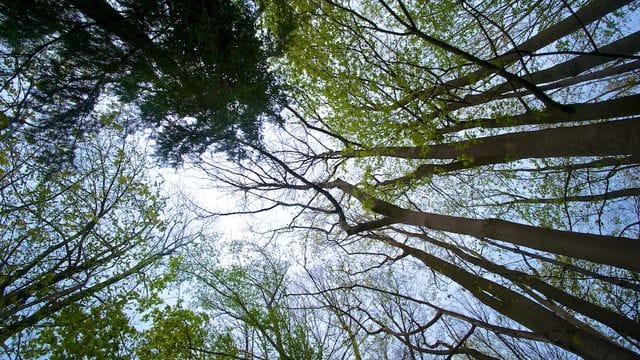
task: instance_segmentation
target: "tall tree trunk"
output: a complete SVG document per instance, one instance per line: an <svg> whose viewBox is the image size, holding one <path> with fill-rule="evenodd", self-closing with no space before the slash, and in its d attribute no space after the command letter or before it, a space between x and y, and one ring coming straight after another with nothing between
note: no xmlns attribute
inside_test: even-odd
<svg viewBox="0 0 640 360"><path fill-rule="evenodd" d="M337 188L359 200L365 207L376 213L408 225L423 226L429 229L468 235L480 238L489 238L552 253L614 266L634 271L640 271L640 241L629 238L563 231L516 223L498 219L473 219L404 209L387 202L375 198L364 191L342 180L338 179L321 185L327 188Z"/></svg>
<svg viewBox="0 0 640 360"><path fill-rule="evenodd" d="M142 47L151 43L151 39L137 26L129 21L115 9L105 0L69 0L70 3L87 17L93 20L101 27L105 29L109 32L115 35L134 49Z"/></svg>
<svg viewBox="0 0 640 360"><path fill-rule="evenodd" d="M634 116L640 114L640 95L632 95L593 103L573 104L572 107L574 111L570 113L554 110L538 111L496 118L488 118L471 120L458 124L449 126L436 130L436 135L442 135L467 129L480 128L495 128L542 124L553 124L581 122L596 120L610 119L627 116Z"/></svg>
<svg viewBox="0 0 640 360"><path fill-rule="evenodd" d="M332 152L321 155L328 157L358 157L381 156L411 159L423 159L452 160L448 163L429 163L420 165L410 174L380 182L377 186L387 186L408 183L412 180L431 176L436 173L442 173L533 158L605 156L625 155L640 156L640 119L629 119L596 124L511 133L459 142L418 147L376 147L364 150L349 150Z"/></svg>
<svg viewBox="0 0 640 360"><path fill-rule="evenodd" d="M625 336L629 336L640 340L640 323L634 321L624 316L575 296L548 284L535 276L514 270L479 257L473 256L464 251L458 247L432 238L424 234L408 232L400 230L402 234L423 240L435 245L446 249L450 251L460 258L495 274L511 281L515 284L521 284L530 287L546 297L572 310L598 321Z"/></svg>
<svg viewBox="0 0 640 360"><path fill-rule="evenodd" d="M418 147L374 147L369 149L340 151L326 154L325 156L354 157L381 156L409 159L434 159L455 160L462 157L476 159L494 159L492 163L496 163L531 158L627 155L635 155L640 154L640 119L628 119L603 123L511 133L446 144L427 145Z"/></svg>
<svg viewBox="0 0 640 360"><path fill-rule="evenodd" d="M574 77L588 70L611 61L617 60L627 55L631 55L640 50L640 32L636 32L603 47L597 52L589 53L575 57L563 63L558 64L547 69L541 70L522 77L533 84L547 84ZM447 104L445 111L451 111L470 106L481 104L495 99L502 98L502 94L514 91L523 87L516 83L506 83L496 86L477 95L468 95L463 98L464 101ZM608 76L613 75L611 71L597 72L598 77L593 75L585 77L583 81L599 79ZM554 88L549 86L539 88L543 90ZM621 66L620 71L627 68ZM637 64L630 69L637 68Z"/></svg>
<svg viewBox="0 0 640 360"><path fill-rule="evenodd" d="M503 205L520 204L560 204L568 202L591 202L609 200L636 196L640 196L640 188L627 188L623 189L610 191L601 194L585 195L577 195L552 198L518 198L513 200L496 203L502 207Z"/></svg>
<svg viewBox="0 0 640 360"><path fill-rule="evenodd" d="M530 54L560 39L565 36L574 32L595 21L599 20L608 14L632 2L631 0L595 0L584 6L573 14L537 34L514 48L495 58L488 60L494 63L499 63L504 67L514 63L520 59L526 54ZM469 74L442 84L419 91L413 93L398 101L393 108L399 108L404 106L417 99L433 97L445 93L451 89L457 89L481 80L492 73L485 69L479 69Z"/></svg>
<svg viewBox="0 0 640 360"><path fill-rule="evenodd" d="M436 257L430 254L397 241L387 236L377 235L371 235L371 237L385 242L418 259L428 267L448 277L463 287L484 304L527 327L535 332L542 334L554 343L563 348L579 355L587 359L638 359L640 356L602 337L574 326L561 317L526 297L497 283L470 273L457 266Z"/></svg>

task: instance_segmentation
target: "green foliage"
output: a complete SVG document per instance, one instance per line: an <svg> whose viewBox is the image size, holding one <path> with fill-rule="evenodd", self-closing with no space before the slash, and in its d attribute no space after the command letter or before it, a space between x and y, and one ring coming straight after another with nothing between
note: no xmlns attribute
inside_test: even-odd
<svg viewBox="0 0 640 360"><path fill-rule="evenodd" d="M85 310L78 302L64 309L53 317L49 321L28 345L28 349L23 355L27 358L37 358L43 355L52 360L61 359L130 359L133 354L129 352L137 335L136 329L131 325L129 317L125 313L126 300L121 299L109 299Z"/></svg>
<svg viewBox="0 0 640 360"><path fill-rule="evenodd" d="M133 290L145 280L143 274L154 277L163 257L171 253L189 239L188 233L183 233L182 219L165 216L166 202L158 193L159 189L149 184L145 174L146 168L143 156L116 131L110 132L105 130L98 135L90 136L78 142L73 165L64 166L42 164L38 153L42 149L16 137L3 143L0 151L6 160L0 167L4 186L0 187L0 252L2 256L0 270L0 342L17 345L22 332L41 324L57 328L61 322L73 322L85 311L98 317L108 317L108 304L91 310L82 308L90 298L105 296L110 300L131 295ZM122 304L114 300L114 322ZM90 337L92 333L87 332L82 337ZM117 329L123 324L113 324Z"/></svg>
<svg viewBox="0 0 640 360"><path fill-rule="evenodd" d="M141 332L141 343L136 349L137 357L142 360L163 358L168 359L182 359L205 358L198 355L205 347L205 343L208 339L208 334L206 328L208 317L204 314L199 314L184 308L179 303L174 306L166 306L162 308L154 308L144 319L150 321L151 327Z"/></svg>
<svg viewBox="0 0 640 360"><path fill-rule="evenodd" d="M298 26L298 21L295 15L294 9L290 1L282 0L259 0L257 2L261 10L261 20L264 26L273 36L274 47L273 51L278 54L285 51L292 39L292 35Z"/></svg>
<svg viewBox="0 0 640 360"><path fill-rule="evenodd" d="M223 352L233 357L233 342L229 337L217 336L211 345L211 336L207 328L208 316L185 308L179 303L172 306L160 303L151 307L142 318L131 317L133 305L141 299L133 301L124 297L107 299L94 305L84 306L77 303L64 309L39 330L27 345L27 350L22 351L22 356L29 359L35 359L42 356L52 359L160 359L228 359L223 356L216 357L208 356L208 352ZM210 347L215 350L206 350Z"/></svg>
<svg viewBox="0 0 640 360"><path fill-rule="evenodd" d="M254 352L256 356L285 359L321 359L323 351L321 344L315 343L311 335L312 329L289 307L287 299L287 264L262 250L256 249L258 258L242 265L236 264L222 266L210 257L204 258L193 257L184 265L183 270L190 278L197 290L196 296L197 300L196 305L208 314L218 329L235 329L231 332L219 331L211 349L216 348L218 352L243 356ZM256 344L256 349L237 348L242 344Z"/></svg>
<svg viewBox="0 0 640 360"><path fill-rule="evenodd" d="M113 5L103 0L89 6L84 1L23 1L0 1L0 33L9 50L5 58L14 60L2 68L3 87L29 86L30 93L17 92L7 105L11 109L7 116L16 127L28 121L46 130L32 134L44 143L52 141L70 146L69 137L75 131L82 133L93 132L102 125L88 117L103 95L118 94L121 101L137 105L141 121L136 125L153 128L157 135L159 156L174 164L180 163L183 156L198 155L211 145L233 156L242 156L239 141L259 143L261 122L278 118L279 94L274 77L268 72L267 63L268 44L257 35L255 8L249 3L228 0L188 1L173 1L168 5L162 1L119 1Z"/></svg>

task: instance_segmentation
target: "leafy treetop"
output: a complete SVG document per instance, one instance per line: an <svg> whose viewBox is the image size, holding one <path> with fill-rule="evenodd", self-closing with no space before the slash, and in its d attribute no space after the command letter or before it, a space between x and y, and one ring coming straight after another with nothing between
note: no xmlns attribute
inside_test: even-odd
<svg viewBox="0 0 640 360"><path fill-rule="evenodd" d="M2 67L3 89L13 90L13 96L3 99L2 105L12 126L27 131L33 129L36 137L47 142L54 140L65 143L76 134L89 132L100 126L88 116L104 95L117 94L121 100L138 106L142 126L156 128L159 156L173 164L179 164L185 155L202 153L210 144L234 157L242 156L238 141L254 143L259 142L261 122L278 118L279 94L274 77L268 70L267 57L273 47L265 36L258 37L256 27L258 15L255 6L248 3L226 0L189 1L123 0L115 2L76 0L59 1L0 1L0 36L7 50Z"/></svg>

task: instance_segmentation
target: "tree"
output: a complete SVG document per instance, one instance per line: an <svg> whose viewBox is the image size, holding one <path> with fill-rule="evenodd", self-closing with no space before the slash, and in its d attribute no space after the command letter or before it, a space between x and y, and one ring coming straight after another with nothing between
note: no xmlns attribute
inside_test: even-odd
<svg viewBox="0 0 640 360"><path fill-rule="evenodd" d="M164 303L155 292L155 296L147 297L140 294L124 297L86 306L74 304L66 308L56 315L51 324L43 328L36 337L29 341L20 355L24 358L38 358L44 356L53 359L79 358L88 359L155 359L159 357L177 359L214 358L201 353L208 336L207 318L205 314L185 308L179 303L172 306Z"/></svg>
<svg viewBox="0 0 640 360"><path fill-rule="evenodd" d="M208 320L206 314L196 313L189 309L184 308L179 304L152 310L150 316L152 320L150 328L141 333L141 342L135 349L138 359L155 359L159 358L188 359L198 358L203 359L217 359L201 352L209 338L206 324Z"/></svg>
<svg viewBox="0 0 640 360"><path fill-rule="evenodd" d="M262 144L240 135L233 140L245 156L234 164L209 153L197 163L218 186L242 193L242 208L224 214L253 216L277 209L288 209L292 216L272 215L268 223L283 222L268 240L301 247L296 286L282 263L271 260L251 262L246 252L238 265L224 268L210 258L185 267L200 291L198 305L220 316L210 343L201 342L204 317L179 311L158 316L158 331L149 333L150 356L164 352L165 329L186 319L185 334L173 347L182 356L222 357L253 356L290 358L316 356L411 358L468 356L481 359L533 357L634 359L640 357L638 238L640 231L638 114L638 36L631 24L637 7L629 1L506 0L441 2L298 0L286 3L264 0L261 23L283 37L274 66L283 72L287 99L284 126L267 133ZM150 7L153 21L134 23L135 6L120 2L120 9L102 2L99 13L76 0L74 10L59 13L103 36L115 36L117 41L96 41L120 51L147 42L161 22L153 22L171 7ZM180 61L154 52L172 32L159 31L153 46L130 52L141 59L121 81L109 81L125 98L156 78L181 82ZM163 88L156 84L142 91L142 99ZM222 215L222 210L200 208L206 217ZM6 98L22 105L24 90ZM183 23L189 35L199 33L188 28L199 21ZM188 54L194 42L187 42L180 55ZM273 20L287 12L284 22ZM166 88L179 95L182 88Z"/></svg>
<svg viewBox="0 0 640 360"><path fill-rule="evenodd" d="M2 86L10 95L3 98L3 109L12 127L19 129L44 142L54 139L67 146L72 132L83 133L94 131L101 124L92 122L89 114L104 97L118 95L121 101L138 105L143 126L152 128L158 132L159 155L175 164L181 162L182 156L201 153L210 145L235 156L239 155L236 140L241 139L255 143L259 140L261 122L277 119L279 95L274 78L267 70L266 58L269 52L266 35L262 40L256 33L256 11L250 3L231 1L121 1L114 3L99 1L70 0L65 2L53 1L5 1L0 4L0 27L4 44Z"/></svg>
<svg viewBox="0 0 640 360"><path fill-rule="evenodd" d="M74 303L56 313L42 329L22 347L21 351L17 353L23 358L37 358L45 356L51 359L83 358L102 359L129 359L132 354L132 349L135 345L137 331L132 325L129 318L124 312L128 302L124 299L106 299L106 301L88 306L83 306L79 303Z"/></svg>
<svg viewBox="0 0 640 360"><path fill-rule="evenodd" d="M101 300L107 302L132 293L142 284L152 278L164 259L189 242L192 235L186 231L188 220L178 215L165 214L166 201L146 176L147 165L133 143L122 139L122 134L115 130L105 131L78 142L74 163L65 167L40 163L41 147L14 136L3 141L1 156L1 194L0 283L0 339L5 350L19 349L22 334L39 326L52 326L51 321L63 311L69 311ZM114 121L113 116L104 116L102 122Z"/></svg>
<svg viewBox="0 0 640 360"><path fill-rule="evenodd" d="M216 331L210 342L201 349L202 353L218 356L222 359L242 358L319 359L332 356L332 349L328 348L324 340L325 332L330 330L319 328L312 328L303 308L290 297L287 271L288 265L266 250L248 246L258 258L243 262L222 266L218 263L216 248L204 242L186 260L181 270L193 287L197 307L203 309L214 321L213 326ZM232 247L238 248L238 243ZM242 253L248 253L246 248ZM226 344L220 344L223 339Z"/></svg>
<svg viewBox="0 0 640 360"><path fill-rule="evenodd" d="M473 305L455 312L468 329L442 355L478 350L473 356L501 357L504 350L472 344L488 343L481 330L491 338L551 344L585 358L638 358L638 297L638 163L637 102L637 35L618 23L635 9L627 1L557 2L515 2L511 1L415 3L399 1L292 1L298 20L281 65L290 84L287 130L274 135L266 149L250 145L253 158L238 166L227 166L216 159L200 164L215 181L260 201L242 200L249 208L239 212L258 213L278 207L299 209L284 227L299 230L300 239L316 238L350 254L378 263L359 270L368 273L383 265L400 272L404 263L422 264L415 278L433 272L433 278L452 282L457 295ZM371 337L378 333L363 318L379 320L380 332L392 333L394 317L377 317L371 303L346 296L355 306L338 307ZM429 354L433 349L404 331L394 331L408 353ZM393 293L429 308L412 288ZM431 308L447 309L446 298L436 296Z"/></svg>

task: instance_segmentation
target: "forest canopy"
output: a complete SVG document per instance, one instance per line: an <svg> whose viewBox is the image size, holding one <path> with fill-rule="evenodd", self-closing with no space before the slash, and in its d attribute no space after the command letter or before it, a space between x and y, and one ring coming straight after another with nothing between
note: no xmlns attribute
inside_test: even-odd
<svg viewBox="0 0 640 360"><path fill-rule="evenodd" d="M96 1L70 0L66 1L3 1L0 5L0 28L5 49L3 72L3 88L7 121L14 127L33 132L32 136L45 142L52 140L68 145L77 133L88 133L99 127L89 116L103 97L116 96L122 102L135 105L134 109L139 113L138 127L148 127L156 130L159 156L174 164L179 164L185 155L198 155L211 145L234 156L239 156L239 141L259 142L261 121L278 120L279 97L275 79L267 69L266 56L274 50L266 36L257 36L257 9L236 1Z"/></svg>
<svg viewBox="0 0 640 360"><path fill-rule="evenodd" d="M408 1L404 0L116 1L0 2L3 56L1 189L2 239L0 334L5 358L49 358L347 359L640 359L640 53L638 2L626 0L572 0ZM162 194L131 140L141 128L148 128L161 158L196 172L203 190L176 205L166 206L184 194ZM216 221L229 224L230 237L212 230ZM66 153L71 162L42 160Z"/></svg>

